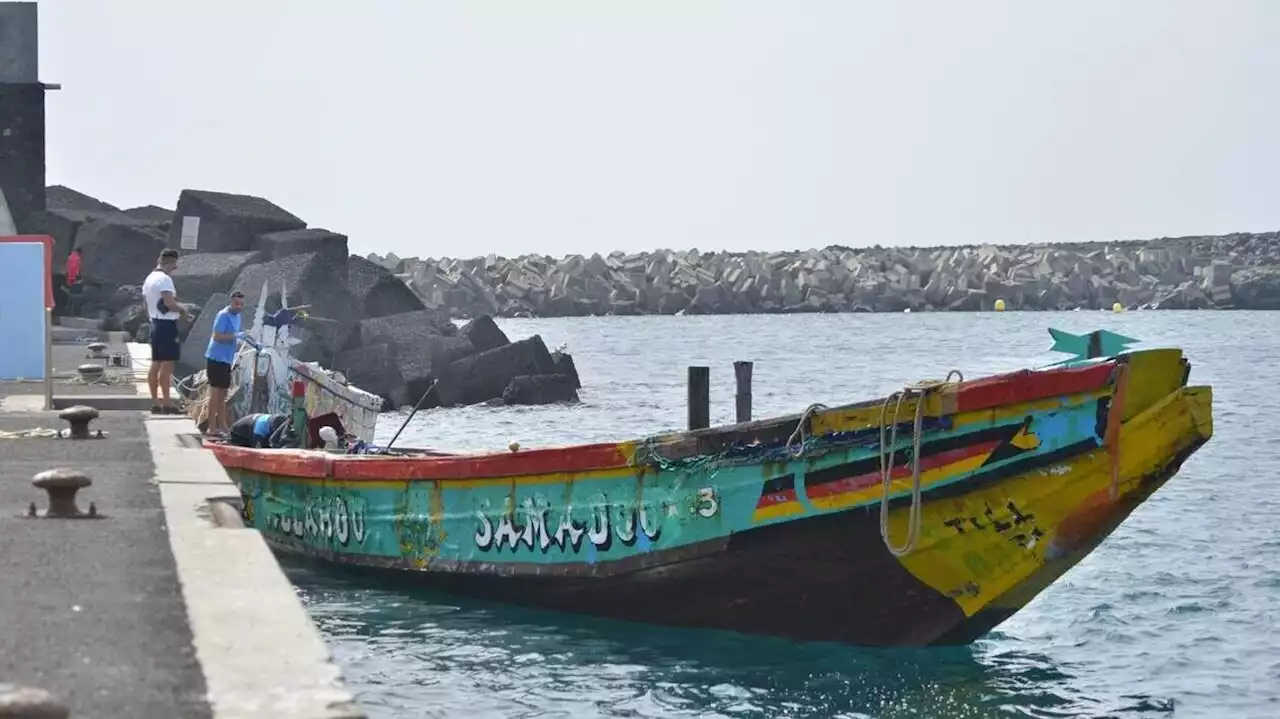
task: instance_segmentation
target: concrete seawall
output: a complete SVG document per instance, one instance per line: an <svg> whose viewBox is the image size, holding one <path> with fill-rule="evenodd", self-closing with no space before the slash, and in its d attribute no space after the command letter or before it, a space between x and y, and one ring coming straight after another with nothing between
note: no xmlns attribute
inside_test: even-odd
<svg viewBox="0 0 1280 719"><path fill-rule="evenodd" d="M394 270L420 295L429 308L440 308L459 316L584 316L588 315L899 311L990 311L999 299L1012 310L1111 309L1116 302L1129 309L1280 309L1280 232L1079 244L916 248L853 248L834 246L819 250L761 253L666 251L553 258L546 256L421 259L371 254L367 258Z"/></svg>
<svg viewBox="0 0 1280 719"><path fill-rule="evenodd" d="M111 349L138 358L131 369L110 368L103 384L76 383L74 368L87 361L82 341L54 344L55 406L82 404L101 408L92 428L105 430L105 438L78 440L54 437L50 429L67 428L56 412L44 412L41 383L0 382L0 440L4 449L6 482L0 484L0 502L9 507L0 518L0 541L7 569L0 593L0 713L17 695L5 683L47 691L75 717L354 718L366 716L356 706L315 627L261 536L255 530L217 526L210 511L210 499L239 495L216 459L199 445L194 424L184 416L154 416L142 411L150 402L135 381L146 372L146 347L111 342ZM83 512L92 503L100 519L29 518L23 515L31 502L43 511L49 500L28 482L36 472L62 466L91 477L93 484L80 490L75 501Z"/></svg>

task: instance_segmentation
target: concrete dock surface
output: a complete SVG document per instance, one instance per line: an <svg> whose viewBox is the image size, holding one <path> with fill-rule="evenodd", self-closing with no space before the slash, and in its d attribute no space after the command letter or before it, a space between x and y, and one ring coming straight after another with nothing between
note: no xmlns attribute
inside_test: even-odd
<svg viewBox="0 0 1280 719"><path fill-rule="evenodd" d="M200 447L194 423L185 416L154 415L134 409L102 409L91 427L107 436L81 440L51 436L50 430L68 429L56 411L45 411L42 382L0 382L0 564L0 683L46 690L70 710L70 717L356 718L365 716L354 703L311 620L257 531L216 526L208 507L209 498L239 496L213 455ZM108 406L137 393L136 373L145 373L146 361L134 362L132 368L109 368L107 383L79 383L74 368L88 361L84 342L54 344L55 396ZM63 519L25 516L31 504L44 511L50 499L30 482L37 473L57 467L74 469L93 479L75 498L81 512L93 505L99 519ZM129 351L118 341L109 343L112 352ZM0 715L4 706L4 689L0 689Z"/></svg>

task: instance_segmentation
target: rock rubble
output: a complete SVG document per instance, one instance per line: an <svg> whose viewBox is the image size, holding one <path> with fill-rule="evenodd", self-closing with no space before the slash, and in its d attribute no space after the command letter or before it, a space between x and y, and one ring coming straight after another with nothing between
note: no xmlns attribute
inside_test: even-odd
<svg viewBox="0 0 1280 719"><path fill-rule="evenodd" d="M429 307L461 316L551 316L829 312L977 311L993 309L998 299L1010 310L1111 309L1116 302L1129 309L1271 309L1279 298L1265 285L1280 267L1280 232L1053 245L862 248L831 246L820 250L762 253L667 251L554 258L542 256L423 259L371 254L367 258L399 274Z"/></svg>

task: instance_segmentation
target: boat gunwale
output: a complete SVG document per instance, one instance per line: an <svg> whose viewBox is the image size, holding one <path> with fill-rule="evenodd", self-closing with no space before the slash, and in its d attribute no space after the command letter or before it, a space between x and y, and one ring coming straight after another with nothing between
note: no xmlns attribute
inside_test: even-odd
<svg viewBox="0 0 1280 719"><path fill-rule="evenodd" d="M724 451L734 446L786 442L806 415L801 412L750 422L654 435L637 440L457 455L351 455L300 449L257 449L206 442L224 467L298 479L332 479L351 481L464 480L554 474L569 474L636 467L643 470L648 464L636 461L636 449L642 446L667 461ZM944 399L938 411L925 414L935 418L1099 389L1113 382L1116 365L1126 359L1124 355L1091 365L1026 369L947 384L941 391ZM884 397L821 409L817 414L844 413L881 407Z"/></svg>

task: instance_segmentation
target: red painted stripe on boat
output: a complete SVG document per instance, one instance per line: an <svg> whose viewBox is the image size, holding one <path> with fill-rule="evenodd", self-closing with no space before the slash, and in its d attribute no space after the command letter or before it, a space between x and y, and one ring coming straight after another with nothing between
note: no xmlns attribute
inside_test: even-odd
<svg viewBox="0 0 1280 719"><path fill-rule="evenodd" d="M224 467L241 469L259 473L305 478L324 478L329 476L329 457L316 454L306 454L285 450L269 450L255 449L225 445L206 445L211 449Z"/></svg>
<svg viewBox="0 0 1280 719"><path fill-rule="evenodd" d="M759 500L756 509L760 509L779 504L797 501L797 495L795 489L791 489L780 492L776 492L762 495Z"/></svg>
<svg viewBox="0 0 1280 719"><path fill-rule="evenodd" d="M1097 365L1040 371L1026 370L976 380L964 383L957 389L956 398L958 412L976 411L1000 406L1027 402L1054 396L1062 396L1096 390L1106 386L1111 380L1114 362L1105 362Z"/></svg>
<svg viewBox="0 0 1280 719"><path fill-rule="evenodd" d="M812 487L806 486L806 494L811 500L856 491L880 484L882 480L879 470L831 482L827 482ZM950 450L922 458L921 470L926 471L976 456L988 454L1002 444L1005 440L993 440ZM912 476L910 465L897 465L892 471L894 479Z"/></svg>
<svg viewBox="0 0 1280 719"><path fill-rule="evenodd" d="M359 481L440 480L458 480L557 473L571 473L625 467L628 463L617 443L522 451L516 453L447 457L384 457L307 454L285 450L268 450L208 444L224 466L266 474L303 478L328 478Z"/></svg>
<svg viewBox="0 0 1280 719"><path fill-rule="evenodd" d="M520 451L512 453L449 457L356 457L338 456L331 459L333 478L343 480L397 481L402 480L459 480L559 473L570 473L627 467L627 460L617 443Z"/></svg>

